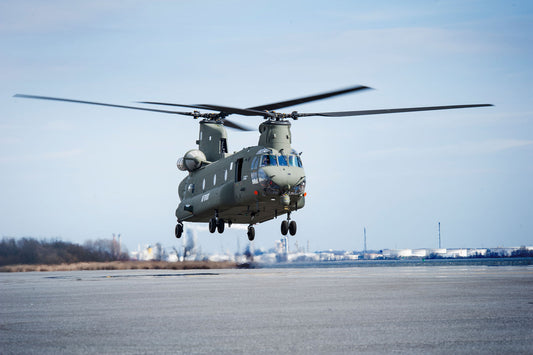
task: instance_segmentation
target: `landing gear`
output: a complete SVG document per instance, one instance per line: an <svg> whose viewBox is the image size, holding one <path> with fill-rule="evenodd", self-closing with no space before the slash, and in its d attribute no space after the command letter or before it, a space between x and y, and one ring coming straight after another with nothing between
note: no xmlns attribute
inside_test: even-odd
<svg viewBox="0 0 533 355"><path fill-rule="evenodd" d="M288 226L290 235L293 236L296 234L297 230L297 226L295 221L290 221Z"/></svg>
<svg viewBox="0 0 533 355"><path fill-rule="evenodd" d="M281 232L283 236L287 235L289 227L289 224L287 220L283 220L285 221L282 221L281 226Z"/></svg>
<svg viewBox="0 0 533 355"><path fill-rule="evenodd" d="M253 226L251 225L249 226L248 227L247 235L249 240L252 241L254 240L255 236L255 230Z"/></svg>
<svg viewBox="0 0 533 355"><path fill-rule="evenodd" d="M209 232L214 234L217 228L217 219L215 218L211 218L209 222Z"/></svg>
<svg viewBox="0 0 533 355"><path fill-rule="evenodd" d="M184 228L182 222L178 222L178 223L175 228L175 237L179 239L182 236Z"/></svg>
<svg viewBox="0 0 533 355"><path fill-rule="evenodd" d="M224 231L225 224L223 223L225 223L224 219L218 219L217 223L216 224L218 233L222 234Z"/></svg>
<svg viewBox="0 0 533 355"><path fill-rule="evenodd" d="M210 233L215 233L215 231L218 231L218 233L223 233L225 228L225 223L224 219L219 219L218 217L214 217L210 219L209 224L209 229Z"/></svg>
<svg viewBox="0 0 533 355"><path fill-rule="evenodd" d="M290 220L290 211L287 215L287 220L282 221L281 226L281 231L282 235L286 236L288 232L292 236L296 235L297 230L297 225L295 221Z"/></svg>

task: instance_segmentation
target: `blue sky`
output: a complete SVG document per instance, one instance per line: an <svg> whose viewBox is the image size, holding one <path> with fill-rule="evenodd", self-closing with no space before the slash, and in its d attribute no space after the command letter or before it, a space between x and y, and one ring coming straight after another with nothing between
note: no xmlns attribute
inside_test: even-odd
<svg viewBox="0 0 533 355"><path fill-rule="evenodd" d="M12 98L15 93L55 96L128 105L135 101L152 100L192 104L203 103L247 107L363 84L375 90L288 108L310 112L476 103L495 104L490 108L347 118L304 118L292 123L293 146L303 153L308 195L306 207L292 216L300 228L293 240L312 249L363 249L363 230L366 226L369 249L435 247L437 243L437 224L440 220L444 247L483 247L533 245L533 89L533 5L526 1L407 1L403 2L349 1L224 1L77 1L4 1L0 3L0 217L1 236L57 238L76 242L108 237L119 232L130 251L140 244L160 242L166 246L180 245L173 237L178 182L186 175L175 168L175 160L195 144L198 123L186 117L91 106ZM238 238L245 245L245 231L237 229L213 236L199 228L198 240L204 251L235 251ZM279 220L257 225L255 247L271 247L280 236ZM229 149L233 151L257 144L258 132L230 132ZM261 118L235 117L242 125L257 126Z"/></svg>

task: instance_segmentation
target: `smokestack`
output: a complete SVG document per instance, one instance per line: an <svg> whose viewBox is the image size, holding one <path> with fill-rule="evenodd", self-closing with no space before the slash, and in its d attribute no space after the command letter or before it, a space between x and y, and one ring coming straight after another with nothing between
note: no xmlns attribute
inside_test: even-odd
<svg viewBox="0 0 533 355"><path fill-rule="evenodd" d="M364 253L366 253L367 249L366 234L366 227L364 227Z"/></svg>
<svg viewBox="0 0 533 355"><path fill-rule="evenodd" d="M438 248L441 249L441 235L440 226L440 222L438 222Z"/></svg>

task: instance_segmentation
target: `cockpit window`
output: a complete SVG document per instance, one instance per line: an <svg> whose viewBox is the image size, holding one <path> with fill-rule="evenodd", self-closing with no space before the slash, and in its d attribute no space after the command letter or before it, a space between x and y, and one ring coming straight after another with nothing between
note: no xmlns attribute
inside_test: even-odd
<svg viewBox="0 0 533 355"><path fill-rule="evenodd" d="M289 166L293 166L302 167L302 163L300 157L296 155L291 155L288 157L289 161Z"/></svg>
<svg viewBox="0 0 533 355"><path fill-rule="evenodd" d="M291 155L289 157L289 166L297 166L296 157L297 156Z"/></svg>
<svg viewBox="0 0 533 355"><path fill-rule="evenodd" d="M277 166L277 160L275 155L263 155L261 159L261 166Z"/></svg>
<svg viewBox="0 0 533 355"><path fill-rule="evenodd" d="M260 167L270 166L290 166L303 167L300 157L297 155L281 155L277 156L272 154L262 155ZM251 165L254 166L254 164Z"/></svg>

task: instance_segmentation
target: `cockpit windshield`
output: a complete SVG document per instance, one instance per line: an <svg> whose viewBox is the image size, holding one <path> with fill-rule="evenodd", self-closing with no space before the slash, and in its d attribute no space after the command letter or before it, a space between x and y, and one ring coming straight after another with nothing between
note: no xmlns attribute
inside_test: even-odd
<svg viewBox="0 0 533 355"><path fill-rule="evenodd" d="M268 155L262 155L261 160L261 167L270 166L293 166L302 168L303 167L301 159L298 155L280 155L278 156L270 154Z"/></svg>
<svg viewBox="0 0 533 355"><path fill-rule="evenodd" d="M293 155L291 155L287 158L289 158L289 166L298 166L296 159L297 157Z"/></svg>
<svg viewBox="0 0 533 355"><path fill-rule="evenodd" d="M267 166L277 166L277 160L275 155L263 155L261 159L261 165L262 167Z"/></svg>
<svg viewBox="0 0 533 355"><path fill-rule="evenodd" d="M289 166L293 166L302 167L302 163L300 157L296 155L291 155L287 158L289 158Z"/></svg>

